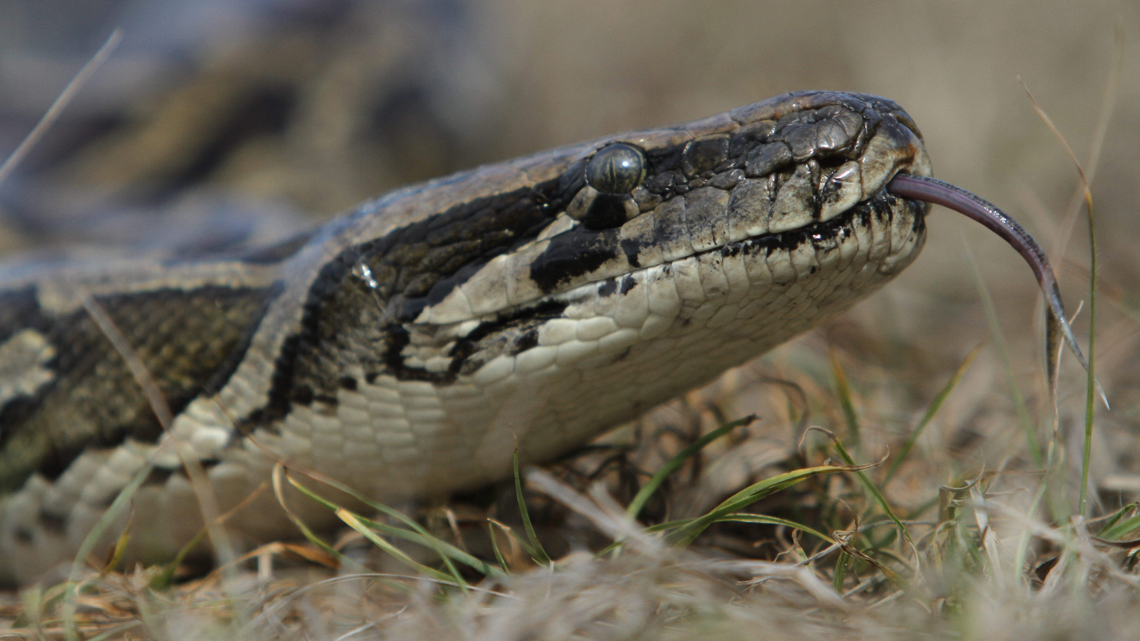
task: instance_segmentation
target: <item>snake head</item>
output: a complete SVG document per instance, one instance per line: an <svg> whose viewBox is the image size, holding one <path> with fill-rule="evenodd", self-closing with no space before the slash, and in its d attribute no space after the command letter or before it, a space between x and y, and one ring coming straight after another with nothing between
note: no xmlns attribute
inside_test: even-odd
<svg viewBox="0 0 1140 641"><path fill-rule="evenodd" d="M529 175L552 175L554 179L540 185L530 203L546 207L552 216L540 222L537 234L488 259L486 268L470 269L459 279L444 280L411 308L410 321L433 324L460 322L565 296L579 287L600 286L648 269L657 269L708 253L766 252L760 259L781 274L788 263L768 254L814 243L824 254L838 248L850 234L864 234L856 254L874 255L873 265L859 267L887 277L909 264L921 246L926 204L895 198L884 187L896 173L926 176L932 172L917 126L895 102L874 96L829 92L802 92L785 95L684 125L618 135L534 157L522 169ZM851 218L870 216L873 209L879 225L888 222L896 228L891 234L849 224ZM834 257L820 256L825 273L838 254ZM872 289L882 283L882 278L863 278ZM803 279L810 275L785 274L776 278ZM850 269L847 255L840 270Z"/></svg>

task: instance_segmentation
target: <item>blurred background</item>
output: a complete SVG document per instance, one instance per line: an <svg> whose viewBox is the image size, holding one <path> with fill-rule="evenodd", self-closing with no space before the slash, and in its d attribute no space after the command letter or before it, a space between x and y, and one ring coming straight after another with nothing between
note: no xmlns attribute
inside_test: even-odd
<svg viewBox="0 0 1140 641"><path fill-rule="evenodd" d="M1078 175L1059 142L1038 117L1018 78L1023 80L1091 171L1099 235L1102 277L1101 377L1116 405L1105 432L1134 442L1140 427L1139 285L1140 241L1140 4L1130 0L1030 0L941 2L808 0L794 2L642 0L539 1L535 0L198 0L6 0L0 10L0 155L14 149L71 78L117 27L124 41L9 180L0 187L0 253L67 245L78 240L142 245L194 237L222 243L234 236L271 237L324 218L399 185L606 134L703 117L794 89L838 89L879 94L897 100L920 124L938 176L997 203L1025 225L1051 253L1071 312L1087 297L1088 237L1075 213ZM979 226L945 210L933 212L926 251L908 272L870 301L774 360L826 374L828 348L862 368L855 390L865 399L885 390L904 399L887 405L871 429L902 429L928 401L971 348L990 337L972 264L991 292L1013 365L1004 369L997 349L986 350L930 437L932 446L964 443L985 430L985 407L1005 404L1002 426L1008 418L1007 373L1040 405L1040 311L1031 274L1014 252ZM1075 417L1084 409L1080 374L1069 362L1061 403ZM1114 108L1104 122L1105 90L1120 55ZM1140 467L1116 448L1104 475ZM1091 163L1098 126L1108 130ZM1076 325L1084 341L1086 311Z"/></svg>

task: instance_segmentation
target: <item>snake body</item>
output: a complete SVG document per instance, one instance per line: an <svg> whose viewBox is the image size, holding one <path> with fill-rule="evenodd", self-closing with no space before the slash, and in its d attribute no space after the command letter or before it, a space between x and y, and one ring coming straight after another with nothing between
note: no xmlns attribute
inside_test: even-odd
<svg viewBox="0 0 1140 641"><path fill-rule="evenodd" d="M509 476L516 443L522 463L547 461L822 322L875 291L913 261L924 243L926 203L896 197L883 188L899 172L927 177L931 170L917 127L898 105L880 97L841 93L791 93L688 124L614 136L477 169L392 192L300 237L269 247L224 255L8 266L0 274L0 576L26 582L73 554L115 496L149 463L154 468L134 496L129 559L169 560L203 525L182 461L199 462L223 512L242 502L266 480L276 459L327 475L379 500L424 498L470 489ZM263 492L226 522L233 535L250 541L283 536L293 531L270 493ZM143 366L171 411L169 425L161 425L130 358ZM124 344L116 345L95 312L101 309ZM306 519L329 519L324 510L299 508ZM125 513L108 540L127 527Z"/></svg>

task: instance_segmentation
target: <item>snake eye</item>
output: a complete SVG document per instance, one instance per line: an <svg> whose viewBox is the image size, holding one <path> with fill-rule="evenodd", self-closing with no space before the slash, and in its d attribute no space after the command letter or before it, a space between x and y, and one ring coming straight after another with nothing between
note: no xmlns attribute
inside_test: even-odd
<svg viewBox="0 0 1140 641"><path fill-rule="evenodd" d="M596 152L587 165L585 172L586 183L602 194L629 194L642 183L646 175L645 158L642 151L628 144L616 143L607 146Z"/></svg>

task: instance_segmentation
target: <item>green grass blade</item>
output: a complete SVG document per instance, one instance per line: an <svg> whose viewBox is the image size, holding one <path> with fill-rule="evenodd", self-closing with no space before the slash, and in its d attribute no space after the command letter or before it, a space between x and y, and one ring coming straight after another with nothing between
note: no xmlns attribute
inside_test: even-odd
<svg viewBox="0 0 1140 641"><path fill-rule="evenodd" d="M489 520L487 524L489 537L493 552L500 566L503 570L505 575L509 567L504 556L500 550L494 528L494 524Z"/></svg>
<svg viewBox="0 0 1140 641"><path fill-rule="evenodd" d="M939 392L932 401L924 414L901 448L887 472L883 480L884 487L892 479L925 429L950 395L960 382L969 367L980 353L983 345L978 345L969 353L949 381Z"/></svg>
<svg viewBox="0 0 1140 641"><path fill-rule="evenodd" d="M668 477L689 459L713 441L727 434L737 427L749 425L756 420L755 414L727 423L698 439L671 459L654 474L648 482L644 485L633 499L627 509L627 513L631 519L636 519L646 503Z"/></svg>
<svg viewBox="0 0 1140 641"><path fill-rule="evenodd" d="M352 513L340 507L336 512L337 516L354 530L361 534L373 544L391 556L420 573L445 583L456 582L465 592L468 587L465 581L454 571L454 567L448 564L453 574L444 573L424 565L412 559L405 553L383 539L373 530L366 525Z"/></svg>
<svg viewBox="0 0 1140 641"><path fill-rule="evenodd" d="M720 520L727 515L740 511L749 505L774 493L795 485L811 477L847 471L848 467L829 465L807 468L803 468L775 476L756 483L738 492L724 501L714 509L680 527L674 535L677 539L677 545L682 548L686 547L710 525Z"/></svg>
<svg viewBox="0 0 1140 641"><path fill-rule="evenodd" d="M1103 534L1125 518L1128 513L1136 509L1139 504L1135 502L1133 502L1119 509L1107 518L1102 525L1097 535L1103 538Z"/></svg>
<svg viewBox="0 0 1140 641"><path fill-rule="evenodd" d="M731 522L750 523L783 526L800 531L818 538L831 544L836 542L833 538L814 529L804 525L785 519L766 515L747 513L731 513L721 518L719 522Z"/></svg>
<svg viewBox="0 0 1140 641"><path fill-rule="evenodd" d="M503 571L434 536L412 519L392 508L370 501L370 507L383 508L378 510L387 515L400 517L401 522L412 524L409 530L377 522L350 511L344 510L366 525L385 534L399 538L423 546L436 552L444 563L450 566L450 561L454 560L469 566L485 575L500 578L507 576ZM286 474L291 485L304 495L336 513L344 508L316 493Z"/></svg>
<svg viewBox="0 0 1140 641"><path fill-rule="evenodd" d="M163 566L163 570L150 580L149 586L153 589L160 590L170 587L173 583L175 573L185 560L188 555L204 541L208 533L207 529L203 527L187 544L181 547L173 560Z"/></svg>
<svg viewBox="0 0 1140 641"><path fill-rule="evenodd" d="M433 550L440 555L445 564L451 566L451 559L462 563L476 570L485 575L500 578L505 578L505 572L477 558L449 543L431 535L425 536L416 532L377 522L350 511L345 510L370 527L384 534L405 540Z"/></svg>
<svg viewBox="0 0 1140 641"><path fill-rule="evenodd" d="M1078 515L1086 515L1088 481L1094 423L1096 399L1098 391L1095 375L1095 346L1097 310L1098 256L1092 200L1086 183L1085 188L1088 228L1090 247L1089 294L1089 327L1086 379L1085 427L1082 458L1081 479L1078 507Z"/></svg>
<svg viewBox="0 0 1140 641"><path fill-rule="evenodd" d="M1140 513L1127 518L1118 519L1102 528L1098 533L1097 536L1103 539L1114 541L1120 540L1124 537L1133 533L1140 529Z"/></svg>
<svg viewBox="0 0 1140 641"><path fill-rule="evenodd" d="M978 268L976 260L969 245L963 242L966 258L981 301L992 338L1005 372L1016 414L1025 432L1030 453L1036 466L1040 468L1044 467L1045 459L1037 439L1035 424L1029 413L1027 406L1017 384L1007 347L991 294Z"/></svg>
<svg viewBox="0 0 1140 641"><path fill-rule="evenodd" d="M851 563L853 557L845 552L840 552L838 559L837 558L833 579L833 586L837 594L843 595L843 585L847 571Z"/></svg>
<svg viewBox="0 0 1140 641"><path fill-rule="evenodd" d="M914 544L908 529L894 513L885 497L878 488L861 469L855 469L854 473L866 491L889 519L893 521L906 541L914 548ZM835 439L833 444L842 459L850 466L857 467L855 462L839 440Z"/></svg>
<svg viewBox="0 0 1140 641"><path fill-rule="evenodd" d="M83 540L72 563L65 589L63 606L64 634L68 641L80 639L75 622L75 614L77 607L78 587L78 578L90 554L108 529L123 511L129 508L133 496L149 476L154 466L148 462L140 468L127 484L118 494L96 523L94 527Z"/></svg>
<svg viewBox="0 0 1140 641"><path fill-rule="evenodd" d="M271 480L275 494L290 521L298 528L306 540L334 558L342 565L352 567L354 571L368 573L370 570L357 562L344 555L315 534L309 527L286 506L280 480L280 476L285 476L289 483L306 495L320 501L321 499L298 483L287 473L283 472L283 468L279 463L274 469Z"/></svg>
<svg viewBox="0 0 1140 641"><path fill-rule="evenodd" d="M529 540L531 553L537 563L541 565L548 565L551 561L538 539L528 512L523 492L517 448L513 457L513 468L517 501L526 534Z"/></svg>
<svg viewBox="0 0 1140 641"><path fill-rule="evenodd" d="M389 506L371 499L365 496L348 486L328 478L318 478L320 482L346 494L375 510L383 514L393 518L403 523L410 529L429 539L438 540L414 519ZM327 507L334 510L340 506L321 497L298 482L287 471L285 475L291 485L307 496Z"/></svg>
<svg viewBox="0 0 1140 641"><path fill-rule="evenodd" d="M861 444L861 437L859 421L852 400L850 386L846 375L833 349L831 353L831 364L836 383L836 391L840 402L851 443L858 449Z"/></svg>

